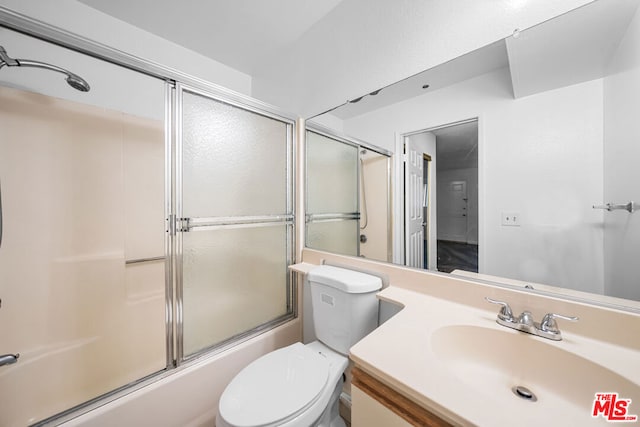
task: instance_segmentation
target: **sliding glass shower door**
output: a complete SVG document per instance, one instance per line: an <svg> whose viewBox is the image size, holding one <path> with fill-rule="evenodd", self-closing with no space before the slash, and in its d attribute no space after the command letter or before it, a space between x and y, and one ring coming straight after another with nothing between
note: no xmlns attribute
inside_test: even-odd
<svg viewBox="0 0 640 427"><path fill-rule="evenodd" d="M283 118L262 103L204 84L204 90L217 91L215 96L181 85L157 66L109 51L108 62L0 27L4 61L0 75L0 354L0 424L5 427L59 423L151 383L186 360L208 351L229 347L293 317L295 297L288 268L293 259L293 118ZM84 51L96 45L86 40L75 40ZM47 28L42 31L72 40L72 36ZM14 57L31 58L21 63L10 59Z"/></svg>
<svg viewBox="0 0 640 427"><path fill-rule="evenodd" d="M292 313L288 266L292 258L293 215L292 200L292 123L214 99L207 95L178 85L177 91L179 132L177 148L178 284L177 291L180 310L178 330L178 358L187 358L213 346L221 346L226 342L284 318Z"/></svg>

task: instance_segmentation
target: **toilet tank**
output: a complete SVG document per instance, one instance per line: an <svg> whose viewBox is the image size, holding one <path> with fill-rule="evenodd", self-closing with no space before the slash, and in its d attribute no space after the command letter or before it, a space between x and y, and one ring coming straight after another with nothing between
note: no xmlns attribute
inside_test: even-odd
<svg viewBox="0 0 640 427"><path fill-rule="evenodd" d="M378 301L375 295L382 287L382 282L380 278L367 274L332 266L322 265L311 270L307 276L311 292L312 307L315 332L318 340L339 353L347 355L350 348L357 342L377 327L378 315Z"/></svg>

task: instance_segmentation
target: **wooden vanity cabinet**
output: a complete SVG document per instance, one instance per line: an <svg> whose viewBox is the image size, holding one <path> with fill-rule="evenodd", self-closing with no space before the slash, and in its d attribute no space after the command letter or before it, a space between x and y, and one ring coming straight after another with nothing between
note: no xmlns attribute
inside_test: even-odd
<svg viewBox="0 0 640 427"><path fill-rule="evenodd" d="M351 398L352 396L351 427L406 427L410 426L433 427L443 427L452 425L417 404L362 370L356 366L352 371Z"/></svg>

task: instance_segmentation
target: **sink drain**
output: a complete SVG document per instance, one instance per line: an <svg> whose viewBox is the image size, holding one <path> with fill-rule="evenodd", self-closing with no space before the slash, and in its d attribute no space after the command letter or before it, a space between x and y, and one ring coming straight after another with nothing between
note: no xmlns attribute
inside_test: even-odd
<svg viewBox="0 0 640 427"><path fill-rule="evenodd" d="M521 399L533 402L537 401L537 398L533 392L527 388L523 386L515 386L512 388L512 392Z"/></svg>

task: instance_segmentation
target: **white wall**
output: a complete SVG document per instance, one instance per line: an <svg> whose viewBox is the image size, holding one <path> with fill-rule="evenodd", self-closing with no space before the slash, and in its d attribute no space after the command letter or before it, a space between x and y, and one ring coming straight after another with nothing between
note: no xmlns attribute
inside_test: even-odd
<svg viewBox="0 0 640 427"><path fill-rule="evenodd" d="M604 79L604 137L605 141L604 158L604 202L623 203L630 201L640 202L640 124L638 113L640 109L640 44L640 11L636 11L635 15L611 63L610 75ZM640 274L640 265L637 258L640 253L640 212L630 214L624 211L604 212L605 229L604 236L605 258L605 289L608 294L630 299L640 300L640 286L638 286Z"/></svg>
<svg viewBox="0 0 640 427"><path fill-rule="evenodd" d="M74 0L59 0L54 2L46 0L0 0L0 6L16 12L36 19L141 58L149 60L247 95L251 93L252 87L251 77L212 59L208 58L109 16ZM19 52L8 52L16 57L25 58Z"/></svg>
<svg viewBox="0 0 640 427"><path fill-rule="evenodd" d="M602 213L590 208L602 196L602 152L603 116L602 79L513 100L508 69L501 69L419 97L345 121L345 133L393 151L396 135L479 117L479 210L480 272L600 293L603 293ZM504 227L500 225L501 211L518 211L523 222L520 227Z"/></svg>
<svg viewBox="0 0 640 427"><path fill-rule="evenodd" d="M403 0L344 0L289 48L267 60L253 76L253 96L273 104L308 117L447 61L511 35L515 29L525 29L585 4L592 0L539 0L533 1L511 0L435 0L425 1Z"/></svg>
<svg viewBox="0 0 640 427"><path fill-rule="evenodd" d="M343 133L344 129L344 124L342 120L328 113L310 119L307 123L311 126L315 124L326 127L333 130L339 135Z"/></svg>

